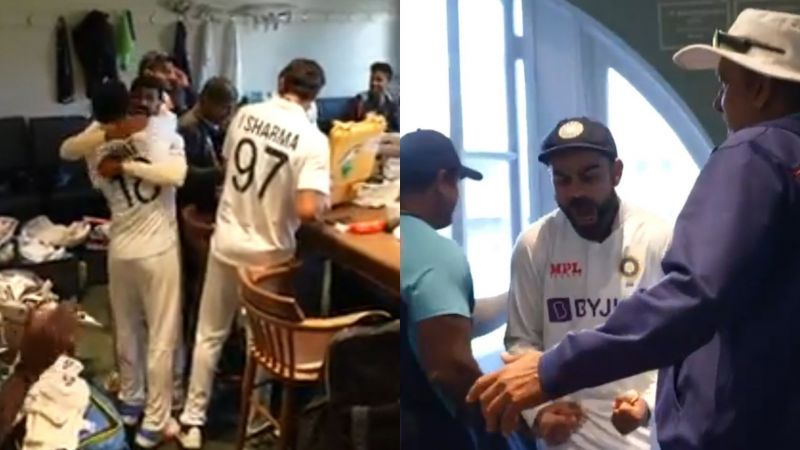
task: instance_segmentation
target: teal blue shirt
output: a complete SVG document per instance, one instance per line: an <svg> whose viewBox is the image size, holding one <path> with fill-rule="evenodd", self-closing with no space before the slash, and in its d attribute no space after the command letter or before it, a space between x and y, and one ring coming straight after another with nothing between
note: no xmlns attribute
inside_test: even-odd
<svg viewBox="0 0 800 450"><path fill-rule="evenodd" d="M407 327L412 351L419 361L419 354L416 339L416 324L430 318L447 315L457 315L471 319L475 301L469 265L462 248L455 242L440 235L427 223L413 216L403 214L400 221L401 231L401 292L402 298L407 307L408 322L403 325Z"/></svg>

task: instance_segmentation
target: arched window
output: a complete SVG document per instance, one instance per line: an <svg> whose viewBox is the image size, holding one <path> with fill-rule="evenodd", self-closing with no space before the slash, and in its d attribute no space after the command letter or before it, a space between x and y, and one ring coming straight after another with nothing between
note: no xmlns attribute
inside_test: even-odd
<svg viewBox="0 0 800 450"><path fill-rule="evenodd" d="M613 68L609 68L607 80L608 106L608 125L616 141L620 158L624 164L623 176L617 191L621 198L655 213L673 224L699 173L699 168L674 130L644 96L626 79ZM636 126L630 126L630 117L636 117Z"/></svg>

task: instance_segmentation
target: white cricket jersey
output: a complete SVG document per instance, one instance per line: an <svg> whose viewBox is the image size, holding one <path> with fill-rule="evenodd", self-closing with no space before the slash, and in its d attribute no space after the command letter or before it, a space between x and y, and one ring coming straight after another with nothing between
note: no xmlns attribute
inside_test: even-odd
<svg viewBox="0 0 800 450"><path fill-rule="evenodd" d="M176 132L167 130L157 122L150 122L144 130L134 134L128 139L111 141L100 148L87 162L93 165L90 175L96 186L103 194L107 201L111 214L109 256L120 259L132 259L148 257L160 254L176 244L178 235L175 204L176 186L159 186L136 177L122 175L113 179L102 178L96 173L97 166L104 156L111 153L122 152L134 155L134 159L155 164L168 161L176 157L185 157L183 140Z"/></svg>
<svg viewBox="0 0 800 450"><path fill-rule="evenodd" d="M671 230L667 224L655 216L622 202L613 233L601 243L586 240L578 235L562 211L556 210L533 224L519 237L513 253L509 297L509 319L506 332L506 347L513 351L521 351L527 348L546 350L555 346L570 332L595 327L603 324L619 302L627 298L637 289L651 286L662 278L661 260L671 241ZM652 371L600 386L579 391L564 398L579 403L587 415L587 420L563 446L548 447L541 441L542 448L580 450L613 449L650 449L654 426L642 427L624 437L611 424L614 398L632 388L640 393L654 414L657 373ZM541 406L523 413L528 423L532 424Z"/></svg>
<svg viewBox="0 0 800 450"><path fill-rule="evenodd" d="M226 162L226 178L218 209L215 231L211 241L211 250L216 257L230 265L266 265L284 262L292 258L296 248L295 235L300 223L295 204L297 190L312 190L328 195L330 187L330 151L327 137L310 121L303 107L280 97L276 96L267 101L245 106L238 111L227 131L223 152Z"/></svg>

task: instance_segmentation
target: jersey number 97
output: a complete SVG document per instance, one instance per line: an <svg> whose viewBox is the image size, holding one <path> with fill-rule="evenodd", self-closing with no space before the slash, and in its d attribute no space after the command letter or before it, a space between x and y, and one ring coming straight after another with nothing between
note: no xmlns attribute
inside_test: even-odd
<svg viewBox="0 0 800 450"><path fill-rule="evenodd" d="M232 177L232 182L235 189L241 193L243 193L248 190L256 184L256 170L258 159L263 155L271 160L273 160L265 177L257 184L258 190L257 194L259 199L263 198L268 187L275 177L280 169L288 162L289 158L287 154L268 145L263 148L263 153L258 152L255 142L251 139L245 137L237 145L234 151L234 164L236 171Z"/></svg>

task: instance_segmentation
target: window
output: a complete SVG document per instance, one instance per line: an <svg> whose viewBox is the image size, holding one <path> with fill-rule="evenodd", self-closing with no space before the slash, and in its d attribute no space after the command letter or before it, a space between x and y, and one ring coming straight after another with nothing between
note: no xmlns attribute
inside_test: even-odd
<svg viewBox="0 0 800 450"><path fill-rule="evenodd" d="M462 188L463 243L472 269L476 297L481 298L499 294L508 289L510 249L519 226L514 219L519 213L519 177L515 150L510 144L516 137L512 135L509 125L508 75L506 61L506 31L504 15L509 2L500 0L458 1L458 26L459 71L461 102L461 128L463 132L464 163L484 174L482 181L465 181Z"/></svg>
<svg viewBox="0 0 800 450"><path fill-rule="evenodd" d="M448 46L447 37L447 0L407 0L402 3L402 16L414 17L414 20L401 20L400 26L403 38L401 45L401 57L403 68L403 81L405 88L401 105L401 134L421 128L432 129L450 135L450 103ZM452 238L452 226L438 231L445 237ZM418 31L425 30L425 34Z"/></svg>
<svg viewBox="0 0 800 450"><path fill-rule="evenodd" d="M466 157L464 163L481 172L484 177L481 181L465 180L463 189L466 245L467 255L472 271L476 297L481 298L502 293L508 288L512 237L511 218L511 193L509 180L509 164L505 161L472 158Z"/></svg>
<svg viewBox="0 0 800 450"><path fill-rule="evenodd" d="M528 146L528 125L527 110L528 106L525 79L525 65L522 59L515 60L515 77L516 83L515 88L516 96L518 135L519 161L518 168L520 175L521 211L520 216L524 221L521 225L527 224L530 220L530 178Z"/></svg>
<svg viewBox="0 0 800 450"><path fill-rule="evenodd" d="M507 102L505 59L505 35L503 15L503 3L499 0L480 0L458 2L459 14L459 35L460 69L464 148L468 151L495 152L508 152Z"/></svg>
<svg viewBox="0 0 800 450"><path fill-rule="evenodd" d="M403 134L420 128L433 129L446 134L450 133L449 65L447 39L447 0L403 0L401 13L403 17L413 17L413 20L401 20L400 24L402 39L400 50L401 55L404 89L401 107L401 130Z"/></svg>
<svg viewBox="0 0 800 450"><path fill-rule="evenodd" d="M699 168L675 132L666 121L642 94L625 78L613 68L609 68L607 79L608 125L615 139L620 157L624 164L623 176L617 191L621 198L650 211L673 223L681 209L699 173ZM636 126L630 126L630 117L636 117Z"/></svg>

